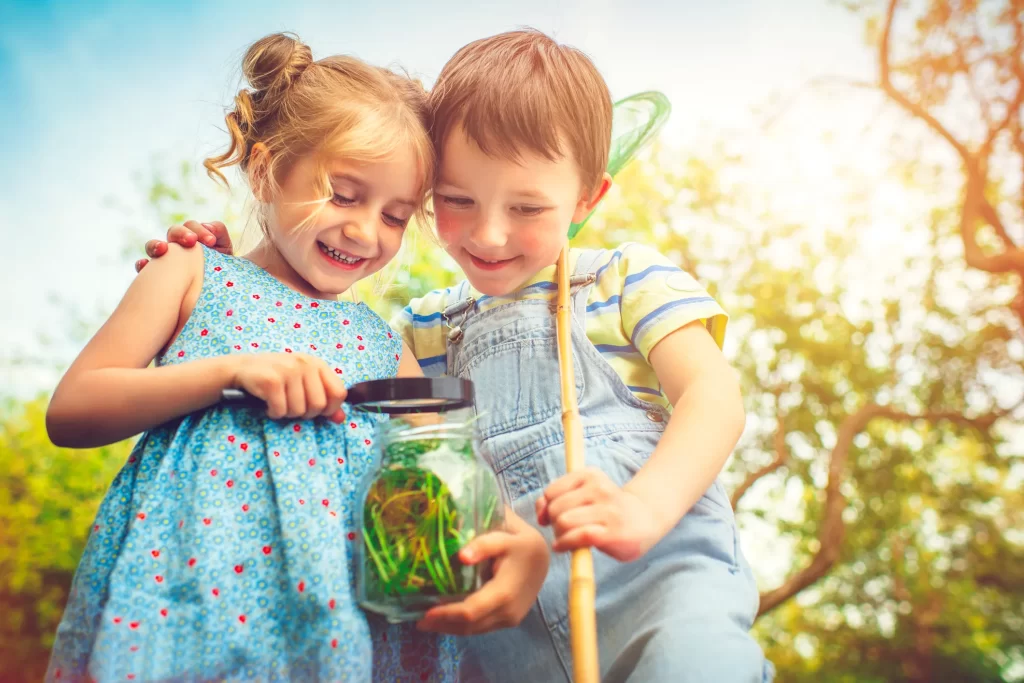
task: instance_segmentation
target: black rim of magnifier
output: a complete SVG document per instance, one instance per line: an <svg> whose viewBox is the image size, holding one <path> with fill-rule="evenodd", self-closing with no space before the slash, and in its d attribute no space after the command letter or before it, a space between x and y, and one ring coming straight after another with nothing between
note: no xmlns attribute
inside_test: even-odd
<svg viewBox="0 0 1024 683"><path fill-rule="evenodd" d="M472 406L474 396L472 381L449 377L434 378L393 378L363 382L349 388L346 402L356 411L393 414L405 414L427 412L443 412ZM242 389L226 389L222 391L222 401L265 409L265 402Z"/></svg>

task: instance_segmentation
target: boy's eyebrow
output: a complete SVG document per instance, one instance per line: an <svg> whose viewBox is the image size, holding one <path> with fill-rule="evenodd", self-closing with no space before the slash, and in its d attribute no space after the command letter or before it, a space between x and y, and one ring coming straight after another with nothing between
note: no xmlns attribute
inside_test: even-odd
<svg viewBox="0 0 1024 683"><path fill-rule="evenodd" d="M519 197L530 199L534 199L542 201L550 201L549 197L539 191L533 190L525 190L514 193Z"/></svg>

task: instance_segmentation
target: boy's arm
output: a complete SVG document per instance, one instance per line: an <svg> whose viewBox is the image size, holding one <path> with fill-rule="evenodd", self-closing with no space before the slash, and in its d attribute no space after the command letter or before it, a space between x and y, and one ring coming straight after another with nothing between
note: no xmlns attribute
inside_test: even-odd
<svg viewBox="0 0 1024 683"><path fill-rule="evenodd" d="M653 506L659 523L659 538L676 525L714 482L743 432L745 417L738 377L704 326L695 321L671 333L656 344L648 357L664 392L674 408L661 440L643 467L624 488Z"/></svg>
<svg viewBox="0 0 1024 683"><path fill-rule="evenodd" d="M168 342L188 311L183 310L183 303L194 298L202 284L203 268L203 250L188 250L172 245L166 255L149 265L133 282L115 311L89 342L65 374L54 393L47 412L47 431L55 445L77 448L93 447L118 441L175 418L218 402L222 389L231 385L237 359L224 357L153 368L147 367Z"/></svg>

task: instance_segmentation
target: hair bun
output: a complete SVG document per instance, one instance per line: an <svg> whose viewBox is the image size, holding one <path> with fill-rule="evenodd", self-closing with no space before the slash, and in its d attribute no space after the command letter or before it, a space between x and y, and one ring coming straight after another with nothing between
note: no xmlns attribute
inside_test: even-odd
<svg viewBox="0 0 1024 683"><path fill-rule="evenodd" d="M243 60L243 74L254 90L261 92L282 92L313 63L312 53L309 47L300 41L296 35L289 33L275 33L260 39L248 49Z"/></svg>

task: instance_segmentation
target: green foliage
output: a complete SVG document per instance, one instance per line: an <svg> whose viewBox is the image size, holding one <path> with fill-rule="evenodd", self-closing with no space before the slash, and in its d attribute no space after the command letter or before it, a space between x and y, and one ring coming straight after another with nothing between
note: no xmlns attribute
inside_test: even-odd
<svg viewBox="0 0 1024 683"><path fill-rule="evenodd" d="M131 449L130 441L107 447L77 451L57 448L49 441L45 427L46 398L41 398L19 405L8 403L0 407L0 681L41 680L73 575L91 529L101 497Z"/></svg>

